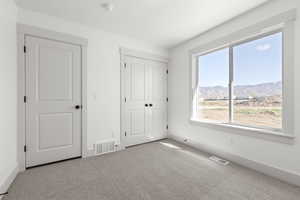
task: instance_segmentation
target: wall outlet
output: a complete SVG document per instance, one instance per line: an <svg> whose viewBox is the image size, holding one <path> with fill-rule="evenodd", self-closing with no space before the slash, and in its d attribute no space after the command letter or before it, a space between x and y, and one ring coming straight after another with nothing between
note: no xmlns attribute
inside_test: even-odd
<svg viewBox="0 0 300 200"><path fill-rule="evenodd" d="M118 143L114 145L115 147L115 151L117 151L121 150L121 145Z"/></svg>

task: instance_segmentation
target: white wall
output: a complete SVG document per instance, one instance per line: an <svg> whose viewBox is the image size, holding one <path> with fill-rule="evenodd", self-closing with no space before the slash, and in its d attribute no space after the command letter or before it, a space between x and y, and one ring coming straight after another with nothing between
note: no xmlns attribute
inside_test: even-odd
<svg viewBox="0 0 300 200"><path fill-rule="evenodd" d="M254 137L242 131L231 132L227 129L220 129L205 127L198 125L193 125L189 123L189 71L189 62L188 51L197 47L224 36L256 23L271 16L275 15L293 8L298 8L298 17L300 10L300 0L275 0L244 15L238 17L230 21L183 44L171 50L170 55L169 78L169 126L170 134L179 137L186 137L198 143L218 149L236 155L294 173L300 174L300 104L296 103L295 108L295 119L296 125L295 130L296 138L293 144L284 144ZM300 70L299 66L300 62L300 21L298 18L296 22L295 61L295 103L300 101L300 92L299 88L300 84Z"/></svg>
<svg viewBox="0 0 300 200"><path fill-rule="evenodd" d="M119 48L120 46L148 52L153 54L157 54L167 56L167 51L158 47L154 47L143 42L113 34L74 23L65 21L58 18L42 14L21 9L19 9L18 18L19 23L31 25L77 36L83 37L88 39L88 65L87 69L88 75L88 123L88 148L92 148L93 143L100 140L109 139L113 137L119 141L120 137L120 61Z"/></svg>
<svg viewBox="0 0 300 200"><path fill-rule="evenodd" d="M16 110L17 102L16 104L17 87L16 76L17 78L16 63L16 24L17 10L15 4L13 0L0 0L0 95L1 93L0 102L1 107L0 112L0 193L5 192L4 182L6 181L8 177L17 166L17 162L16 143L17 141L16 136L17 120L16 116L17 112Z"/></svg>

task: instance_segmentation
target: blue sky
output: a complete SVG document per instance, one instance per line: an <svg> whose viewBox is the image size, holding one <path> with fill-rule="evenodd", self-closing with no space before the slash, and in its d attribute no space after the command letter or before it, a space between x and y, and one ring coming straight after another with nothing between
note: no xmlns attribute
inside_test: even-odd
<svg viewBox="0 0 300 200"><path fill-rule="evenodd" d="M252 85L261 83L281 81L282 73L282 33L277 33L257 40L242 44L233 48L234 76L234 85ZM227 48L205 55L199 57L199 82L201 87L214 86L228 86L229 72L229 50Z"/></svg>

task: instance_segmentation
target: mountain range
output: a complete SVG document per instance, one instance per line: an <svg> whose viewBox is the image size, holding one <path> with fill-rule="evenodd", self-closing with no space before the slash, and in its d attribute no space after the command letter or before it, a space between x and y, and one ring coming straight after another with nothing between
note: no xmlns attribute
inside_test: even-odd
<svg viewBox="0 0 300 200"><path fill-rule="evenodd" d="M281 95L282 91L282 83L283 82L280 81L276 82L271 82L252 85L240 85L234 86L234 95L236 98L240 98L257 97L276 96ZM206 99L219 99L228 98L229 93L228 91L228 87L218 86L214 86L210 87L199 87L200 97Z"/></svg>

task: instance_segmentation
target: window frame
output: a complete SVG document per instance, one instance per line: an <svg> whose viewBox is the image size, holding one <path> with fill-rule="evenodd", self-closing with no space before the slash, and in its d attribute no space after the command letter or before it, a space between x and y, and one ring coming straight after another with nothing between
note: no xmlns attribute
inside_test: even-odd
<svg viewBox="0 0 300 200"><path fill-rule="evenodd" d="M294 57L294 33L295 35L294 23L296 16L295 10L291 10L259 23L236 32L232 34L196 48L190 51L190 78L191 92L190 96L191 100L190 111L190 122L202 125L217 126L227 127L236 129L240 129L252 132L269 134L287 137L294 138ZM282 33L282 120L282 128L280 129L269 127L251 126L233 122L233 100L232 98L233 94L233 72L234 68L233 63L233 48L239 45L269 36L280 32ZM199 57L225 48L229 48L229 81L228 85L229 93L229 121L226 123L217 122L212 120L196 119L194 110L197 109L197 102L198 72L198 61Z"/></svg>

